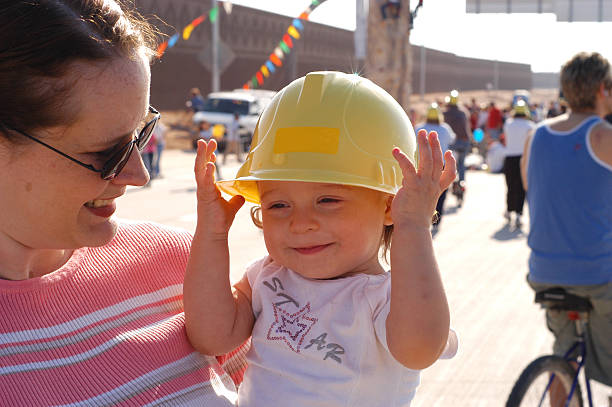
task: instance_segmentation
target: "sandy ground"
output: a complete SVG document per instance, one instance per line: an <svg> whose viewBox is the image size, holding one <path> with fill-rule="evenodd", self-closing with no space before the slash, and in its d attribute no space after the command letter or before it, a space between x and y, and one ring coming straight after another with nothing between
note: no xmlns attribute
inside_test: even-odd
<svg viewBox="0 0 612 407"><path fill-rule="evenodd" d="M162 111L162 120L169 128L166 138L166 148L187 150L191 148L191 132L195 131L191 122L191 112L187 110L175 110L173 111ZM513 91L505 90L496 91L478 90L461 92L460 99L460 104L469 103L473 97L480 104L494 101L498 107L508 107L512 99ZM415 109L421 119L424 115L429 104L435 101L443 101L447 93L426 93L422 99L420 95L413 95L411 98L411 107ZM549 101L557 99L558 93L558 89L534 89L530 91L531 95L531 101L535 103L544 103L546 107Z"/></svg>

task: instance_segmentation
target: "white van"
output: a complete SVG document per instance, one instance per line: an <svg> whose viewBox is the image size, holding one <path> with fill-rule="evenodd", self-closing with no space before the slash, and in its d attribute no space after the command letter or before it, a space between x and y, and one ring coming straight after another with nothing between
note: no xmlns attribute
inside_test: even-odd
<svg viewBox="0 0 612 407"><path fill-rule="evenodd" d="M276 92L264 90L251 90L237 89L232 91L209 93L206 99L203 110L193 114L193 120L196 125L203 121L207 121L213 126L219 124L223 125L227 129L229 125L233 120L234 113L238 112L239 116L240 132L240 138L244 151L248 151L254 130L259 116L263 110L270 102ZM194 149L197 145L197 134L196 139L193 141Z"/></svg>

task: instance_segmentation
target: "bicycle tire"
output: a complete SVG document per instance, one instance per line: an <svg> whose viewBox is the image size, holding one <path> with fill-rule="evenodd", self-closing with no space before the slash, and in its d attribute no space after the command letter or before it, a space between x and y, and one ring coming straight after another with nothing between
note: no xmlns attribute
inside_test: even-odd
<svg viewBox="0 0 612 407"><path fill-rule="evenodd" d="M543 398L548 398L546 387L551 373L555 374L564 386L567 393L570 389L575 376L575 371L569 363L564 358L552 355L540 357L529 364L524 370L515 384L507 400L506 407L533 407L537 406L546 407L550 407L550 401L544 402L538 401L538 395ZM579 382L577 384L570 406L583 407L583 401ZM534 399L527 398L532 395L531 390L535 390ZM544 380L538 382L539 378ZM535 387L540 386L539 390ZM563 402L561 406L566 405Z"/></svg>

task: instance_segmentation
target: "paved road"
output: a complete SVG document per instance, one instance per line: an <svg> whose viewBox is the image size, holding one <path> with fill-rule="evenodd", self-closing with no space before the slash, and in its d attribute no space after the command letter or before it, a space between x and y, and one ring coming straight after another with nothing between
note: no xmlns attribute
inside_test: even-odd
<svg viewBox="0 0 612 407"><path fill-rule="evenodd" d="M527 363L551 348L552 337L545 328L543 313L532 301L533 296L525 281L528 250L526 243L526 226L521 230L508 227L502 215L505 207L505 183L502 175L469 170L467 175L468 189L463 208L457 209L453 195L447 198L445 215L434 243L451 310L451 323L461 340L458 355L450 361L441 361L424 371L413 406L418 407L442 406L503 406L513 383ZM166 152L162 162L164 178L153 181L151 188L131 188L118 205L117 215L124 218L149 220L194 231L195 225L195 184L192 173L194 153L172 150ZM232 280L238 279L249 262L266 253L261 232L251 223L248 210L242 208L230 233L231 267ZM605 406L603 400L610 391L597 385L595 389L598 394L596 406ZM232 159L223 170L225 176L233 175L239 165Z"/></svg>

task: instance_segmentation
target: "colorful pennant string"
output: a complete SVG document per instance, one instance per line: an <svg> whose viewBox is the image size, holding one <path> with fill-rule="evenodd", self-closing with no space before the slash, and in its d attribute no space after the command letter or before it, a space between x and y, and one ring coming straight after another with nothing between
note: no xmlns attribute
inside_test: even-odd
<svg viewBox="0 0 612 407"><path fill-rule="evenodd" d="M266 61L265 65L271 73L274 73L276 70L273 63L272 62L268 60L269 61Z"/></svg>
<svg viewBox="0 0 612 407"><path fill-rule="evenodd" d="M298 18L294 19L284 35L278 45L270 55L268 59L260 68L251 79L244 84L242 88L247 89L261 87L265 79L275 72L276 68L282 66L285 55L289 54L294 45L294 41L300 39L301 35L300 33L304 28L301 20L308 20L310 13L327 0L312 0L308 8L301 13Z"/></svg>
<svg viewBox="0 0 612 407"><path fill-rule="evenodd" d="M168 48L170 48L174 46L178 40L179 39L179 35L180 34L176 33L168 40Z"/></svg>
<svg viewBox="0 0 612 407"><path fill-rule="evenodd" d="M190 23L181 31L183 40L188 40L190 37L194 29L208 18L213 24L218 17L219 9L218 5L207 12L201 15L196 18ZM161 58L168 48L172 48L178 41L181 35L178 33L176 33L170 37L170 38L159 45L157 51L157 57Z"/></svg>
<svg viewBox="0 0 612 407"><path fill-rule="evenodd" d="M206 17L205 15L202 15L192 21L189 25L184 28L183 33L183 38L184 40L188 40L194 28L196 27L204 21Z"/></svg>
<svg viewBox="0 0 612 407"><path fill-rule="evenodd" d="M301 20L308 20L311 13L319 6L328 0L311 0L311 4L296 18L291 23L278 45L269 56L267 61L261 65L260 69L253 76L250 81L246 82L242 87L246 89L259 87L263 85L265 79L269 77L275 72L278 67L282 67L284 57L291 52L296 40L301 38L300 32L304 30L304 26ZM207 12L197 17L181 30L159 45L157 51L157 57L161 58L166 51L176 45L181 36L183 40L188 40L195 28L208 18L213 23L217 20L220 7L216 6ZM231 8L231 1L222 2L225 10L229 15Z"/></svg>
<svg viewBox="0 0 612 407"><path fill-rule="evenodd" d="M217 6L212 9L211 10L209 16L210 21L213 23L217 20L218 14L218 6Z"/></svg>

